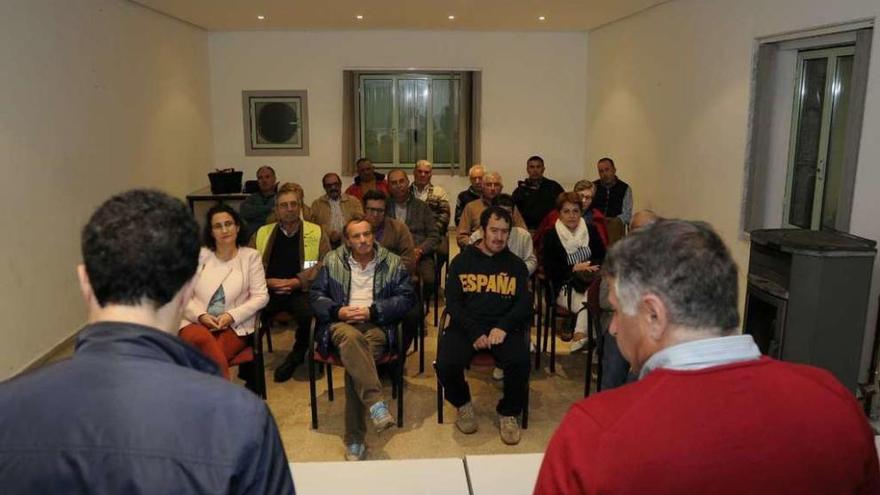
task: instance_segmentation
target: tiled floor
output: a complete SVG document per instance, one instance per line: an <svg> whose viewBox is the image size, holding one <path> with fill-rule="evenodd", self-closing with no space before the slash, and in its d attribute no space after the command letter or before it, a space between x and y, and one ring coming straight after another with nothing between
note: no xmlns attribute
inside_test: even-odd
<svg viewBox="0 0 880 495"><path fill-rule="evenodd" d="M521 444L512 447L504 445L498 435L494 409L501 392L501 384L491 379L491 369L469 372L469 382L477 411L480 429L473 435L462 435L454 426L455 411L451 405L445 404L445 424L437 424L435 373L431 367L436 347L436 330L429 326L426 341L426 370L419 375L417 354L411 354L407 361L404 428L388 430L379 436L369 432L367 439L370 459L389 459L447 457L462 457L467 454L543 452L554 430L571 404L582 398L586 354L568 355L566 343L558 343L559 352L555 376L548 373L546 359L542 360L542 370L532 373L529 429L523 431ZM278 423L290 461L329 461L342 459L344 453L343 434L344 391L341 368L334 371L335 401L329 402L326 391L326 379L321 379L318 384L318 430L311 430L307 367L302 365L290 381L280 384L272 382L272 372L290 348L293 332L286 330L273 334L275 352L267 355L268 403ZM390 382L386 382L386 394L390 399Z"/></svg>

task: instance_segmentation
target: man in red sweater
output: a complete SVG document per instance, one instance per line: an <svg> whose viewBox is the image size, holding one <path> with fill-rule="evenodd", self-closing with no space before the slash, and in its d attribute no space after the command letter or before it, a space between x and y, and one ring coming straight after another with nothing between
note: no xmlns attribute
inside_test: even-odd
<svg viewBox="0 0 880 495"><path fill-rule="evenodd" d="M615 314L610 328L624 356L639 374L640 381L584 399L571 408L549 444L535 488L535 494L639 493L670 494L817 493L880 493L880 470L870 427L851 393L825 370L763 358L750 335L738 335L737 270L724 243L707 224L674 220L662 220L615 243L603 265Z"/></svg>

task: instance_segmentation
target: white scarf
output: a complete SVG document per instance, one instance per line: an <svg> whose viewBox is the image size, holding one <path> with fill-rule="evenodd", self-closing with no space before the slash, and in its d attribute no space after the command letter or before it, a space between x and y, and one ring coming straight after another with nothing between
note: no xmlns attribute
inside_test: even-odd
<svg viewBox="0 0 880 495"><path fill-rule="evenodd" d="M589 247L589 231L583 218L581 218L575 231L573 233L559 218L555 224L555 229L559 237L561 243L566 252L569 264L573 264L587 260L592 256Z"/></svg>
<svg viewBox="0 0 880 495"><path fill-rule="evenodd" d="M585 221L581 218L575 231L573 233L559 218L555 224L555 229L558 235L562 245L568 254L574 254L578 249L589 245L589 232L587 227Z"/></svg>

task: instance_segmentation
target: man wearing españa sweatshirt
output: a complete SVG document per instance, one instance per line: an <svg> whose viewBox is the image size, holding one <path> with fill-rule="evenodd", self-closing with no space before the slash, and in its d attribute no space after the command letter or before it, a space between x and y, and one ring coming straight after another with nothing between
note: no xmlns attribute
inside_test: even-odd
<svg viewBox="0 0 880 495"><path fill-rule="evenodd" d="M523 334L527 330L531 315L531 299L528 287L528 273L524 262L506 248L512 221L511 214L504 209L492 206L483 211L479 221L484 237L475 244L468 246L451 262L446 287L447 310L451 317L450 325L441 338L438 351L437 372L444 389L446 399L459 410L455 425L465 434L474 433L478 427L467 383L464 378L464 370L476 351L492 352L498 366L504 371L503 396L496 408L499 418L500 435L503 442L510 445L518 444L520 437L518 417L522 412L526 397L530 365L528 341Z"/></svg>

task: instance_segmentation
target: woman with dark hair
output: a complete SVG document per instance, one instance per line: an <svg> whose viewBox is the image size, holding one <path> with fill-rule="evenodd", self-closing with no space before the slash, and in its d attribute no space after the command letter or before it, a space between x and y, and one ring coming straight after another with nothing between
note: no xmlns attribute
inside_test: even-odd
<svg viewBox="0 0 880 495"><path fill-rule="evenodd" d="M555 291L556 304L567 308L574 313L581 310L586 299L586 293L592 278L599 269L599 265L605 256L605 246L595 226L585 222L582 212L582 201L577 192L564 192L558 196L557 205L559 216L552 229L547 232L543 239L543 263L546 277L550 280ZM583 348L587 341L587 313L584 309L578 313L571 345L571 352L576 352ZM560 289L568 283L572 290L570 303L566 292Z"/></svg>
<svg viewBox="0 0 880 495"><path fill-rule="evenodd" d="M205 248L201 250L198 269L193 281L193 295L185 309L178 337L200 350L217 364L223 376L229 378L228 361L246 347L245 337L253 332L255 327L255 315L269 300L261 258L257 250L243 246L247 242L239 213L226 204L217 204L208 211L204 233Z"/></svg>

